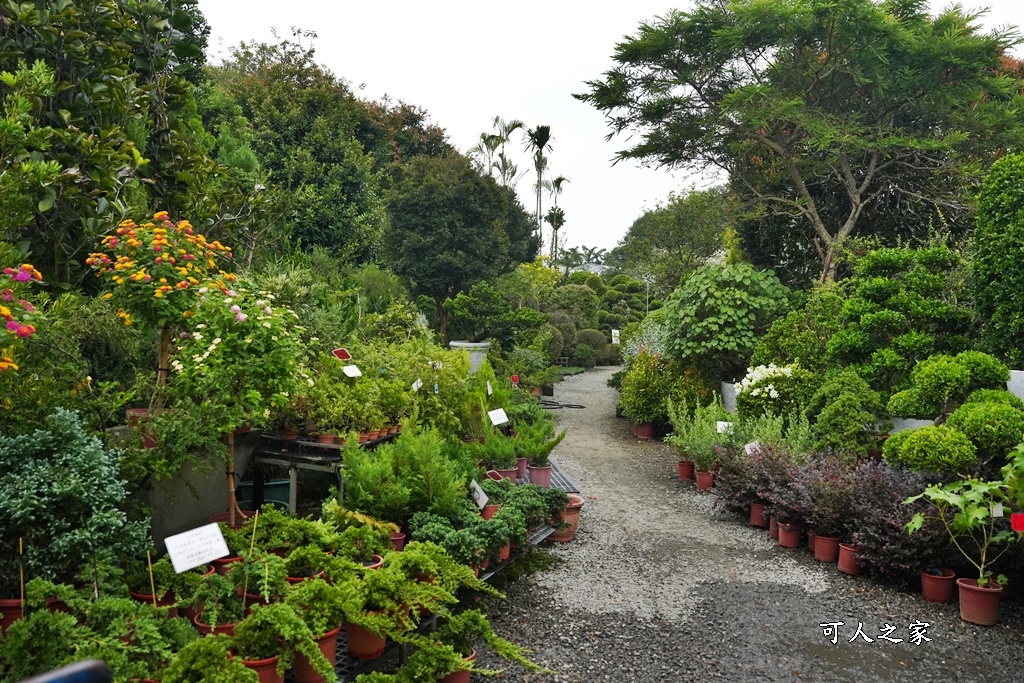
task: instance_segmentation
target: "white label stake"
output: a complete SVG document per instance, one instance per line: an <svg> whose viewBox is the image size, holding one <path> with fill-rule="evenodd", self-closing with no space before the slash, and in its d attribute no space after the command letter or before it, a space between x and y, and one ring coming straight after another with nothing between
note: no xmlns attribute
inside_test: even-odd
<svg viewBox="0 0 1024 683"><path fill-rule="evenodd" d="M470 484L470 494L477 505L481 510L488 504L488 497L479 484L473 479Z"/></svg>
<svg viewBox="0 0 1024 683"><path fill-rule="evenodd" d="M212 523L176 535L165 538L165 545L175 572L179 574L190 569L203 565L208 564L213 560L226 556L229 552L218 523Z"/></svg>
<svg viewBox="0 0 1024 683"><path fill-rule="evenodd" d="M355 365L348 365L343 368L344 374L350 378L354 378L362 376L362 373L359 368Z"/></svg>
<svg viewBox="0 0 1024 683"><path fill-rule="evenodd" d="M488 412L492 425L497 426L508 422L509 420L504 410L499 408Z"/></svg>

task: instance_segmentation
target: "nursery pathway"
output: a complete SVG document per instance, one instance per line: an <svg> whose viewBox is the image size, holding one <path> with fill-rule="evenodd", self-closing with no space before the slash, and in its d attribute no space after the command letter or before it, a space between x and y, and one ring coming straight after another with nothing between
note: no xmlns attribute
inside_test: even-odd
<svg viewBox="0 0 1024 683"><path fill-rule="evenodd" d="M615 419L616 392L605 384L614 369L602 367L556 384L555 400L586 405L586 409L557 411L559 427L570 431L552 457L579 486L586 501L575 541L551 549L564 563L508 586L509 601L489 608L497 631L533 650L538 661L559 672L554 678L511 667L506 680L587 683L594 681L816 681L829 682L1023 681L1024 613L1019 600L1004 603L998 626L988 629L962 623L955 604L937 607L910 593L840 574L834 565L820 566L805 549L787 550L732 515L713 511L712 496L676 479L675 453L662 442L637 442L627 419ZM911 643L909 625L916 621L929 623L920 646ZM843 621L835 645L818 624ZM891 635L899 644L877 638L886 623L897 627ZM847 642L856 634L859 622L872 642ZM486 657L483 665L501 665Z"/></svg>

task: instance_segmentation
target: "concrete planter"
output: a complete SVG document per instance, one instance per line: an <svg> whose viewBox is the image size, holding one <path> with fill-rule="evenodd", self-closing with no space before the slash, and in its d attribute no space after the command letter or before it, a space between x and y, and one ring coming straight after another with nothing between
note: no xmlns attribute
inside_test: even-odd
<svg viewBox="0 0 1024 683"><path fill-rule="evenodd" d="M470 374L475 373L485 359L490 346L490 342L482 342L476 343L465 341L451 341L448 346L453 349L463 349L467 351L469 355L470 365Z"/></svg>

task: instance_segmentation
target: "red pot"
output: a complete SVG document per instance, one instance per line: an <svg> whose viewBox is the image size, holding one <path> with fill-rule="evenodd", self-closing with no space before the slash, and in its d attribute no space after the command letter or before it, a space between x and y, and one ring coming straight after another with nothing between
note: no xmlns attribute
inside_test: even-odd
<svg viewBox="0 0 1024 683"><path fill-rule="evenodd" d="M234 631L237 624L233 623L227 624L218 624L215 628L199 622L198 615L193 618L193 622L198 631L203 635L207 635L212 634L216 635L225 634L230 636L234 636Z"/></svg>
<svg viewBox="0 0 1024 683"><path fill-rule="evenodd" d="M781 522L778 524L779 538L779 546L787 548L796 548L800 547L801 529L800 525L796 523Z"/></svg>
<svg viewBox="0 0 1024 683"><path fill-rule="evenodd" d="M944 603L950 602L953 597L955 574L952 570L946 569L941 569L938 575L923 571L921 572L922 594L925 600L933 602Z"/></svg>
<svg viewBox="0 0 1024 683"><path fill-rule="evenodd" d="M293 670L296 683L323 683L325 679L317 674L305 655L296 651ZM337 659L337 649L338 635L341 630L340 626L316 639L318 646L325 657L330 663L335 663Z"/></svg>
<svg viewBox="0 0 1024 683"><path fill-rule="evenodd" d="M859 564L859 550L854 546L849 544L841 543L839 545L838 566L839 570L853 576L858 576L861 572ZM816 548L818 543L822 539L819 538L816 542Z"/></svg>
<svg viewBox="0 0 1024 683"><path fill-rule="evenodd" d="M317 434L317 440L318 444L331 445L335 444L337 439L337 434Z"/></svg>
<svg viewBox="0 0 1024 683"><path fill-rule="evenodd" d="M769 530L770 538L778 541L779 535L778 526L778 522L774 516L775 515L769 515Z"/></svg>
<svg viewBox="0 0 1024 683"><path fill-rule="evenodd" d="M258 660L241 660L244 666L256 672L259 683L283 683L283 675L278 673L277 668L277 656L266 659Z"/></svg>
<svg viewBox="0 0 1024 683"><path fill-rule="evenodd" d="M678 475L680 480L685 481L690 481L694 480L694 465L692 461L679 460L678 463Z"/></svg>
<svg viewBox="0 0 1024 683"><path fill-rule="evenodd" d="M288 441L292 441L297 440L298 436L298 432L296 430L288 429L278 429L278 437L282 440Z"/></svg>
<svg viewBox="0 0 1024 683"><path fill-rule="evenodd" d="M501 504L486 504L480 513L484 520L490 520L497 511L497 510L501 508Z"/></svg>
<svg viewBox="0 0 1024 683"><path fill-rule="evenodd" d="M511 548L511 542L502 547L499 552L499 560L503 562L508 560L510 556Z"/></svg>
<svg viewBox="0 0 1024 683"><path fill-rule="evenodd" d="M528 458L517 458L517 471L516 478L522 478L527 476L527 472Z"/></svg>
<svg viewBox="0 0 1024 683"><path fill-rule="evenodd" d="M494 471L498 473L501 478L505 478L510 479L514 484L516 479L518 470L515 468L511 468L509 469L495 469Z"/></svg>
<svg viewBox="0 0 1024 683"><path fill-rule="evenodd" d="M161 598L157 598L155 602L155 606L169 608L168 613L168 617L173 618L178 616L178 608L172 606L176 603L176 599L172 593L168 592ZM142 594L132 591L130 593L132 598L141 603L152 605L154 604L153 595L149 594Z"/></svg>
<svg viewBox="0 0 1024 683"><path fill-rule="evenodd" d="M315 575L309 576L299 577L295 577L287 576L286 581L290 584L295 585L311 579L323 577L324 573L323 571L318 571Z"/></svg>
<svg viewBox="0 0 1024 683"><path fill-rule="evenodd" d="M639 440L649 440L653 439L654 433L654 424L651 422L644 422L636 424L636 435Z"/></svg>
<svg viewBox="0 0 1024 683"><path fill-rule="evenodd" d="M998 621L998 609L1003 588L994 582L983 588L979 586L976 579L957 578L955 583L959 586L960 608L961 619L970 623L986 626L993 626Z"/></svg>
<svg viewBox="0 0 1024 683"><path fill-rule="evenodd" d="M471 672L467 670L462 670L451 673L441 679L438 683L469 683ZM473 661L477 654L474 648L470 656L463 658L467 661Z"/></svg>
<svg viewBox="0 0 1024 683"><path fill-rule="evenodd" d="M371 561L364 561L363 565L365 569L370 569L374 570L380 568L383 563L383 557L379 555L374 554ZM367 565L366 562L371 562Z"/></svg>
<svg viewBox="0 0 1024 683"><path fill-rule="evenodd" d="M713 487L715 475L714 471L695 471L696 479L696 490L709 490Z"/></svg>
<svg viewBox="0 0 1024 683"><path fill-rule="evenodd" d="M570 503L566 506L561 515L562 522L571 525L567 529L555 531L549 538L550 540L563 543L571 541L578 525L581 510L584 504L584 499L578 495L570 494Z"/></svg>
<svg viewBox="0 0 1024 683"><path fill-rule="evenodd" d="M830 563L838 562L840 550L840 542L838 537L815 536L815 557L818 561Z"/></svg>
<svg viewBox="0 0 1024 683"><path fill-rule="evenodd" d="M809 551L813 554L816 552L816 541L817 535L813 532L808 530L807 537L807 546Z"/></svg>
<svg viewBox="0 0 1024 683"><path fill-rule="evenodd" d="M399 532L394 532L391 536L391 542L393 546L396 551L401 551L404 547L406 540L406 534Z"/></svg>
<svg viewBox="0 0 1024 683"><path fill-rule="evenodd" d="M239 557L233 557L219 558L213 561L216 573L220 575L226 575L230 568L230 564L241 561L243 557L237 556Z"/></svg>
<svg viewBox="0 0 1024 683"><path fill-rule="evenodd" d="M765 528L769 526L769 522L766 513L766 505L759 503L751 503L749 518L750 524L756 527Z"/></svg>
<svg viewBox="0 0 1024 683"><path fill-rule="evenodd" d="M3 635L11 624L23 616L22 603L21 599L0 599L0 635Z"/></svg>
<svg viewBox="0 0 1024 683"><path fill-rule="evenodd" d="M357 624L346 623L346 631L349 654L356 659L367 660L379 658L385 652L386 639L368 631Z"/></svg>
<svg viewBox="0 0 1024 683"><path fill-rule="evenodd" d="M530 482L538 486L546 488L550 488L550 482L552 469L552 465L540 466L531 465L528 465L528 467Z"/></svg>

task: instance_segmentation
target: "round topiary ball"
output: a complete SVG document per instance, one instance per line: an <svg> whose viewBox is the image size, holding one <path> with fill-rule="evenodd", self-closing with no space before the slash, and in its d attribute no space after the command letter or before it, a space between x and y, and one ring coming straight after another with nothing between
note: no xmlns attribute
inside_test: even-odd
<svg viewBox="0 0 1024 683"><path fill-rule="evenodd" d="M975 446L964 433L946 426L928 426L898 433L890 437L883 447L883 457L892 465L918 472L966 473L975 470L978 460Z"/></svg>
<svg viewBox="0 0 1024 683"><path fill-rule="evenodd" d="M955 356L956 361L968 370L970 377L969 390L986 389L1000 389L1005 387L1010 375L1009 367L990 354L977 351L963 351Z"/></svg>
<svg viewBox="0 0 1024 683"><path fill-rule="evenodd" d="M961 399L967 395L971 378L969 369L963 365L951 356L939 354L928 358L920 362L912 371L910 377L911 385L920 392L921 398L926 404L942 406L945 402L954 399Z"/></svg>
<svg viewBox="0 0 1024 683"><path fill-rule="evenodd" d="M951 414L946 422L948 426L963 433L977 449L980 458L1002 458L1018 444L1024 441L1024 412L1006 404L980 402L982 403L966 403Z"/></svg>
<svg viewBox="0 0 1024 683"><path fill-rule="evenodd" d="M592 329L584 329L578 331L575 338L576 344L585 344L596 352L600 352L609 342L606 336L598 330Z"/></svg>
<svg viewBox="0 0 1024 683"><path fill-rule="evenodd" d="M965 403L998 403L1010 406L1019 410L1024 411L1024 401L1009 391L1001 389L978 389L970 394Z"/></svg>
<svg viewBox="0 0 1024 683"><path fill-rule="evenodd" d="M562 311L557 311L550 314L550 324L556 328L562 335L563 345L559 355L569 355L572 349L577 329L575 324L571 317L566 313Z"/></svg>

